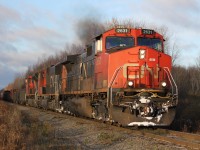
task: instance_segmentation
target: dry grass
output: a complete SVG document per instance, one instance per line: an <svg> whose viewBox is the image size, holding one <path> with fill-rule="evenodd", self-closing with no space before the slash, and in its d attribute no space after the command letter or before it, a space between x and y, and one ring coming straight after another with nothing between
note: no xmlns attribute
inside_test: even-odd
<svg viewBox="0 0 200 150"><path fill-rule="evenodd" d="M97 137L98 141L102 144L112 144L114 142L120 141L123 137L123 136L117 133L113 132L100 132Z"/></svg>
<svg viewBox="0 0 200 150"><path fill-rule="evenodd" d="M8 105L1 102L0 103L0 149L4 150L19 149L23 150L24 149L45 149L50 144L49 142L49 138L53 136L51 135L50 134L52 129L50 125L39 122L37 120L29 118L24 114L17 110L13 107Z"/></svg>
<svg viewBox="0 0 200 150"><path fill-rule="evenodd" d="M163 136L165 136L169 134L169 130L159 129L160 128L156 129L145 129L141 130L142 134L145 135L145 133L151 133Z"/></svg>
<svg viewBox="0 0 200 150"><path fill-rule="evenodd" d="M24 130L24 129L21 123L21 118L20 113L11 108L6 105L1 103L0 106L0 114L1 118L0 125L0 145L1 149L25 149L23 142L20 142L23 140L23 136L24 136L22 131Z"/></svg>

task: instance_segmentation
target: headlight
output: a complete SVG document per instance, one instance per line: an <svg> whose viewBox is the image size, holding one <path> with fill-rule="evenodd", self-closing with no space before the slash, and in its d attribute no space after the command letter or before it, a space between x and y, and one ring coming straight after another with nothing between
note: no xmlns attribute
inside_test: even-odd
<svg viewBox="0 0 200 150"><path fill-rule="evenodd" d="M128 81L128 84L130 87L133 86L133 81Z"/></svg>
<svg viewBox="0 0 200 150"><path fill-rule="evenodd" d="M145 50L140 50L140 54L144 55L145 54Z"/></svg>
<svg viewBox="0 0 200 150"><path fill-rule="evenodd" d="M140 59L144 59L145 57L145 55L140 55Z"/></svg>
<svg viewBox="0 0 200 150"><path fill-rule="evenodd" d="M141 49L139 52L140 58L140 59L144 59L145 57L146 50Z"/></svg>
<svg viewBox="0 0 200 150"><path fill-rule="evenodd" d="M166 87L167 85L167 83L165 82L163 82L161 83L162 87Z"/></svg>

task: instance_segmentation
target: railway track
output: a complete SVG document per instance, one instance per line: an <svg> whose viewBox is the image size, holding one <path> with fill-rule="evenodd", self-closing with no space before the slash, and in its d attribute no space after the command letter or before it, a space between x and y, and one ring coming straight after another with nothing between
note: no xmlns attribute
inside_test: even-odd
<svg viewBox="0 0 200 150"><path fill-rule="evenodd" d="M178 146L187 148L191 149L195 149L200 150L200 135L196 134L189 133L176 131L164 129L160 129L152 130L154 129L147 130L147 128L145 129L137 130L134 128L133 132L141 136L141 135L147 137L164 142L172 143L173 144ZM85 118L83 119L88 119L97 122L102 123L102 121L90 119L89 118ZM108 123L108 125L121 128L121 126L115 125ZM129 128L122 128L125 130L132 130Z"/></svg>
<svg viewBox="0 0 200 150"><path fill-rule="evenodd" d="M145 128L137 130L132 130L129 128L123 128L116 126L115 126L108 124L110 126L115 130L115 128L117 132L117 128L119 128L123 130L127 130L130 134L131 131L134 135L144 136L145 137L159 141L170 144L175 145L186 148L187 149L195 149L200 150L200 135L196 134L187 133L164 129L158 129L152 130L154 129ZM46 111L45 112L49 114L53 114L56 116L60 119L64 119L66 115L67 114L62 114L51 111ZM89 119L84 118L80 117L83 119L90 120L94 122L100 123L101 121ZM44 112L43 110L31 107L28 108L38 110ZM10 102L10 105L17 105L15 104L11 104ZM22 107L24 107L23 105Z"/></svg>
<svg viewBox="0 0 200 150"><path fill-rule="evenodd" d="M164 129L155 129L157 130L150 129L150 130L146 128L146 129L137 130L133 129L135 130L131 130L136 134L151 138L159 141L166 142L182 147L184 147L190 149L195 149L200 150L200 135L196 134L189 133L176 131ZM90 119L89 118L81 117L81 118L94 121L100 123L102 123L102 121ZM118 127L121 128L117 125L114 125L114 126L109 123L107 124L114 127ZM122 128L125 130L129 130L130 132L130 128ZM54 113L56 112L51 112ZM67 114L62 114L65 115Z"/></svg>

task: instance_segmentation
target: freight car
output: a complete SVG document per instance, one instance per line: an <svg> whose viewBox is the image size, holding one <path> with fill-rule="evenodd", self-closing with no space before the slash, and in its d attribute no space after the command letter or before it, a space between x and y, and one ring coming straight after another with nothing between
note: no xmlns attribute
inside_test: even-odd
<svg viewBox="0 0 200 150"><path fill-rule="evenodd" d="M2 90L1 93L1 99L8 102L12 102L12 98L11 93L9 90Z"/></svg>
<svg viewBox="0 0 200 150"><path fill-rule="evenodd" d="M96 37L88 44L84 53L80 54L67 56L65 60L53 66L46 68L28 76L25 81L26 85L25 97L20 99L29 105L46 109L56 110L62 112L93 118L105 121L116 122L124 126L166 126L170 125L174 118L178 101L178 90L171 73L171 57L164 52L164 41L163 36L153 30L145 29L121 28L113 28Z"/></svg>

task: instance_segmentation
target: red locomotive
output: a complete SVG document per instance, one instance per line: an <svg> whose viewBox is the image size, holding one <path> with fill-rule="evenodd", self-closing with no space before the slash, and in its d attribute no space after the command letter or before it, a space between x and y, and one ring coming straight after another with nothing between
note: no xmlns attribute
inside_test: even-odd
<svg viewBox="0 0 200 150"><path fill-rule="evenodd" d="M171 57L164 53L164 41L163 36L153 30L144 29L122 28L114 28L94 38L87 47L85 52L81 54L67 56L66 60L27 77L26 82L26 92L24 102L30 105L47 109L51 109L59 111L98 119L106 121L116 122L124 126L165 126L170 125L174 118L178 99L178 90L171 74Z"/></svg>

